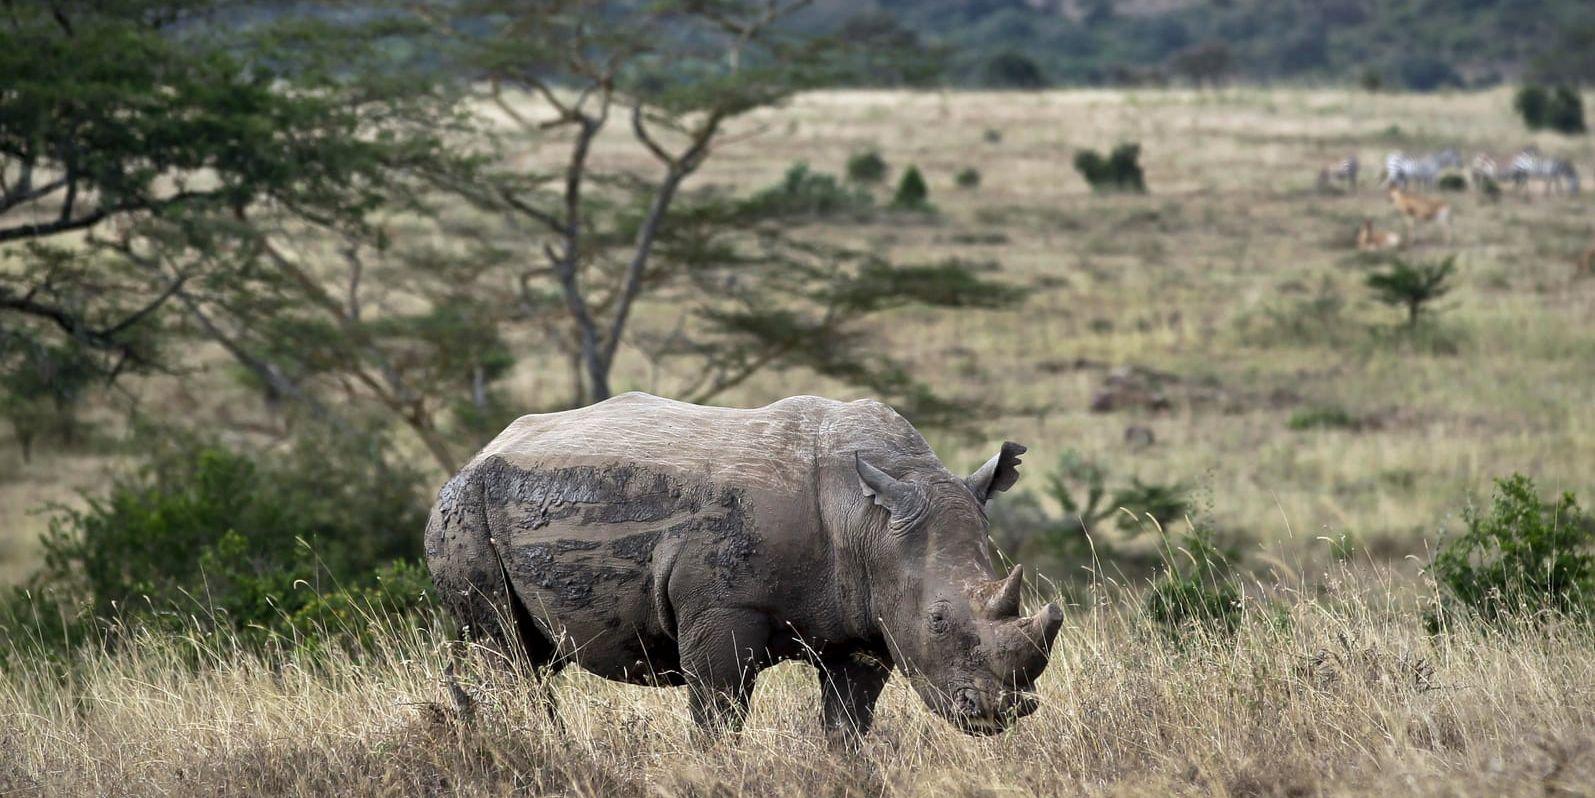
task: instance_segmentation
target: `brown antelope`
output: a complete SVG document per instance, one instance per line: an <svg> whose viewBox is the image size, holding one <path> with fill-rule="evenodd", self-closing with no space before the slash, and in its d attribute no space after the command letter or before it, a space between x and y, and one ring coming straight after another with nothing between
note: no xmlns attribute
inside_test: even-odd
<svg viewBox="0 0 1595 798"><path fill-rule="evenodd" d="M1359 251L1380 251L1400 247L1402 239L1399 234L1391 231L1381 231L1375 230L1373 220L1369 218L1365 218L1357 233L1356 246Z"/></svg>
<svg viewBox="0 0 1595 798"><path fill-rule="evenodd" d="M1451 219L1452 209L1449 202L1405 191L1397 185L1389 188L1390 201L1404 218L1407 228L1407 241L1415 242L1416 225L1419 221L1437 223L1444 228L1445 242L1450 243L1452 235Z"/></svg>
<svg viewBox="0 0 1595 798"><path fill-rule="evenodd" d="M1581 276L1595 276L1595 244L1591 244L1583 253L1578 262L1578 267L1576 271L1576 275Z"/></svg>

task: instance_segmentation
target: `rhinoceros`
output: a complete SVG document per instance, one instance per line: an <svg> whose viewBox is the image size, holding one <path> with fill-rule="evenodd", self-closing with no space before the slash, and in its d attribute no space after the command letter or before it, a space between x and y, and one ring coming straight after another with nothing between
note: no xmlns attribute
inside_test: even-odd
<svg viewBox="0 0 1595 798"><path fill-rule="evenodd" d="M994 569L985 504L1016 482L1023 446L1010 442L968 478L952 475L913 426L884 403L798 396L755 409L708 408L632 392L578 410L525 416L512 423L441 489L426 530L425 551L439 596L471 638L530 661L545 676L573 663L602 677L640 685L687 685L693 719L714 732L740 727L758 671L783 660L803 660L819 668L823 723L832 740L856 742L870 728L877 699L895 666L933 712L971 735L996 734L1038 707L1033 688L1064 618L1060 607L1050 603L1028 617L1020 616L1021 568L1000 579Z"/></svg>

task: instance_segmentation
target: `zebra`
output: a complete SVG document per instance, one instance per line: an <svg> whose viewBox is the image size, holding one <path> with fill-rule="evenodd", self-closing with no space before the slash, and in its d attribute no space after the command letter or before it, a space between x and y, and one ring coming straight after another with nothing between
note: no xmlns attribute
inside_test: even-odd
<svg viewBox="0 0 1595 798"><path fill-rule="evenodd" d="M1519 190L1525 189L1530 180L1537 179L1543 181L1546 195L1565 189L1570 195L1578 195L1580 191L1579 177L1573 164L1567 159L1544 155L1536 147L1530 146L1513 157L1508 173Z"/></svg>
<svg viewBox="0 0 1595 798"><path fill-rule="evenodd" d="M1346 183L1349 189L1354 192L1358 186L1358 177L1360 169L1360 163L1357 155L1353 153L1339 160L1324 165L1319 172L1317 184L1320 191L1327 190L1334 181L1342 181Z"/></svg>
<svg viewBox="0 0 1595 798"><path fill-rule="evenodd" d="M1386 156L1383 185L1406 188L1410 183L1414 182L1426 188L1432 188L1440 174L1448 168L1462 168L1461 155L1454 149L1448 148L1440 151L1415 157L1399 151L1390 153Z"/></svg>

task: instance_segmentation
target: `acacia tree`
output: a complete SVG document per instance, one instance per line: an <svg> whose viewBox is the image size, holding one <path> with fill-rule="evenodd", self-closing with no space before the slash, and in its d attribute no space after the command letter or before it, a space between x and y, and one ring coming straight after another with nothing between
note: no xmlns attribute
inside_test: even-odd
<svg viewBox="0 0 1595 798"><path fill-rule="evenodd" d="M471 0L448 6L449 16L428 5L419 12L475 83L490 148L482 160L486 167L462 177L440 176L439 184L487 209L537 256L514 267L523 301L572 365L572 405L602 400L613 393L613 372L624 343L655 363L686 358L687 379L666 392L706 402L763 369L800 367L930 405L931 394L886 357L863 355L862 319L897 305L918 302L946 305L1001 304L1013 296L957 262L901 269L872 254L816 245L790 229L802 213L785 203L738 199L687 184L722 147L759 132L731 123L850 68L849 37L798 36L781 23L809 0L676 0L648 3L589 0L528 4L496 0ZM681 309L673 326L634 331L635 307L650 298ZM799 172L796 192L818 187Z"/></svg>
<svg viewBox="0 0 1595 798"><path fill-rule="evenodd" d="M7 367L25 367L64 344L98 354L100 375L114 381L125 369L166 368L160 345L195 338L220 345L273 405L340 423L352 408L328 403L334 392L376 409L412 428L443 468L452 466L452 452L436 421L466 383L478 407L488 404L487 383L505 367L492 316L461 306L461 275L420 253L394 253L391 218L407 212L420 225L431 215L405 187L410 177L447 157L439 133L448 131L449 107L425 81L370 60L380 57L379 38L405 34L403 27L290 23L237 30L211 17L235 4L197 0L124 0L120 2L9 6L0 26L0 153L0 346ZM14 391L6 406L31 411L39 406Z"/></svg>

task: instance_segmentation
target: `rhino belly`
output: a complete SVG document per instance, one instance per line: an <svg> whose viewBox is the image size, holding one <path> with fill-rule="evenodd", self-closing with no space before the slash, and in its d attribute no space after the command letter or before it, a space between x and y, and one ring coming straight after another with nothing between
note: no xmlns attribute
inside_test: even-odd
<svg viewBox="0 0 1595 798"><path fill-rule="evenodd" d="M671 573L682 556L707 565L709 579L728 595L743 581L759 541L740 490L688 480L631 463L526 468L495 458L482 464L481 483L490 527L516 595L557 646L560 655L603 677L637 683L680 684L676 613L667 590Z"/></svg>

